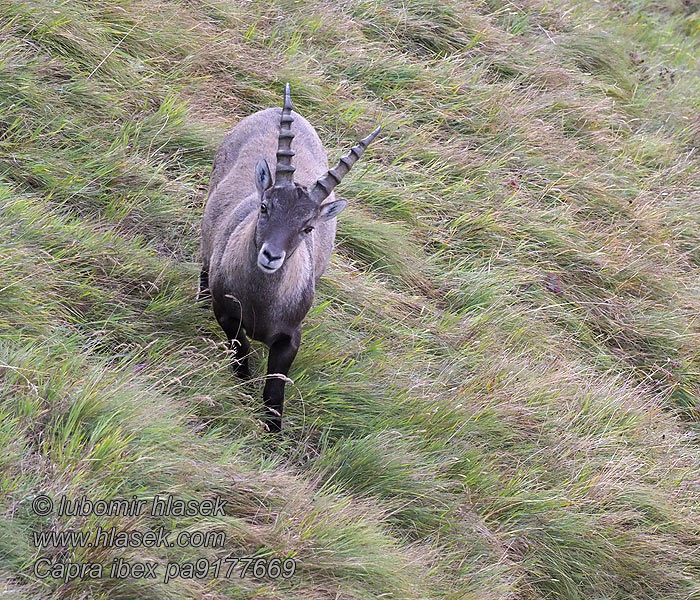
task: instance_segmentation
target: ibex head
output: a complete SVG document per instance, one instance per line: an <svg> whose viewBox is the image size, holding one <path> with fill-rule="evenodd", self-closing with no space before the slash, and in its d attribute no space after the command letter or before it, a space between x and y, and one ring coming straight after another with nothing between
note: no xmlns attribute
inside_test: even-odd
<svg viewBox="0 0 700 600"><path fill-rule="evenodd" d="M380 131L379 127L353 147L348 155L341 158L338 164L308 188L294 182L293 175L295 168L292 164L294 153L290 148L294 134L290 131L293 120L289 83L285 89L285 98L280 123L276 168L274 182L267 162L263 159L258 162L255 172L256 186L260 196L260 205L255 234L255 243L258 250L257 265L263 272L273 273L283 265L285 258L291 256L306 235L310 234L318 223L336 217L346 206L344 199L322 204Z"/></svg>

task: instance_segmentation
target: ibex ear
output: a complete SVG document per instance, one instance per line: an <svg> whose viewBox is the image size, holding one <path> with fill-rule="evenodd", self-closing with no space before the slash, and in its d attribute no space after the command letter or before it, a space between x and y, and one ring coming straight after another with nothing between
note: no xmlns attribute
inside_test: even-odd
<svg viewBox="0 0 700 600"><path fill-rule="evenodd" d="M320 208L319 216L318 217L319 221L325 221L331 219L335 217L346 207L347 203L345 200L340 199L333 202L323 204Z"/></svg>
<svg viewBox="0 0 700 600"><path fill-rule="evenodd" d="M261 194L272 185L272 179L269 167L265 159L261 159L256 165L255 176L256 187Z"/></svg>

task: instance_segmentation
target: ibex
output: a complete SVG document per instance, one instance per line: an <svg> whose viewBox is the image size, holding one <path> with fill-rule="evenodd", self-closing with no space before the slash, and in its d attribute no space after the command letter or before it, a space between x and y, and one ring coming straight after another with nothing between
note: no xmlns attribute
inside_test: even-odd
<svg viewBox="0 0 700 600"><path fill-rule="evenodd" d="M281 430L285 380L300 345L302 321L311 307L317 283L328 264L335 239L336 217L346 207L346 201L335 198L333 191L378 133L380 126L362 140L330 171L324 149L315 130L307 120L292 110L289 87L287 83L283 107L262 110L245 118L227 135L215 158L202 226L202 244L203 267L200 278L199 299L211 298L216 319L224 331L234 352L237 374L243 378L250 378L248 359L250 346L247 335L269 346L268 374L263 393L266 428L274 433ZM267 162L277 155L274 180Z"/></svg>

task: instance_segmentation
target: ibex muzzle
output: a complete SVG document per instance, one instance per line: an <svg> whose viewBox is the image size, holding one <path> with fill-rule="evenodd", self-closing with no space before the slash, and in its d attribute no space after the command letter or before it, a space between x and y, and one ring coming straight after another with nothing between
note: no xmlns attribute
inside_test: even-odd
<svg viewBox="0 0 700 600"><path fill-rule="evenodd" d="M301 116L293 112L287 83L283 108L263 110L243 119L228 135L216 155L202 227L203 270L200 279L200 298L210 297L217 320L225 332L235 352L237 373L248 378L249 337L269 345L268 375L263 394L266 410L265 424L270 431L280 431L286 377L297 352L301 337L301 324L312 303L316 284L328 264L335 237L336 217L346 206L346 201L335 199L333 190L380 131L379 127L352 149L333 169L329 170L325 152L314 128ZM267 161L274 156L276 163L274 179Z"/></svg>

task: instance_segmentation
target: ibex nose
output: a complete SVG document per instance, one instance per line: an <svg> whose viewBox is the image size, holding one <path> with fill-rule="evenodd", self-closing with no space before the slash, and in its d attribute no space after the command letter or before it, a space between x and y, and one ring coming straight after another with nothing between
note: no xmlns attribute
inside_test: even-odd
<svg viewBox="0 0 700 600"><path fill-rule="evenodd" d="M258 255L258 265L261 270L268 273L274 272L282 266L286 253L283 251L279 253L272 251L268 248L267 244L263 244Z"/></svg>
<svg viewBox="0 0 700 600"><path fill-rule="evenodd" d="M270 251L266 248L265 247L262 251L264 256L268 259L269 262L273 262L281 259L282 258L281 254L280 256L273 256L273 254L269 252Z"/></svg>

